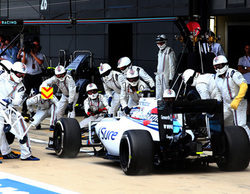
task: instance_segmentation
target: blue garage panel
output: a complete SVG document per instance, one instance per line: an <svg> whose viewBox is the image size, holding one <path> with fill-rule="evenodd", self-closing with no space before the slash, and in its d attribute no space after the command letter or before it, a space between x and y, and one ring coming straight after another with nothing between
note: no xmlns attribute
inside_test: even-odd
<svg viewBox="0 0 250 194"><path fill-rule="evenodd" d="M80 25L76 26L76 34L78 35L91 34L95 35L93 34L103 34L105 31L105 24L101 24L95 25L90 24L88 25Z"/></svg>
<svg viewBox="0 0 250 194"><path fill-rule="evenodd" d="M189 15L189 0L174 0L174 14L172 15L177 16L185 16Z"/></svg>
<svg viewBox="0 0 250 194"><path fill-rule="evenodd" d="M136 17L137 13L136 12L136 1L132 0L118 0L120 1L114 0L109 0L107 1L106 2L106 18L110 18L123 17L127 18L128 17Z"/></svg>
<svg viewBox="0 0 250 194"><path fill-rule="evenodd" d="M71 35L75 34L75 30L76 26L74 25L59 25L55 26L51 26L50 31L51 34L58 35Z"/></svg>
<svg viewBox="0 0 250 194"><path fill-rule="evenodd" d="M85 18L83 19L92 18L103 18L104 16L104 2L106 1L100 0L92 0L90 1L80 2L76 1L75 3L76 7L76 17L79 18Z"/></svg>
<svg viewBox="0 0 250 194"><path fill-rule="evenodd" d="M76 49L74 50L82 50L84 49L89 50L93 53L95 58L103 58L104 56L104 45L105 39L104 41L105 36L103 35L78 35L76 38Z"/></svg>
<svg viewBox="0 0 250 194"><path fill-rule="evenodd" d="M26 19L38 19L40 18L39 7L39 0L28 0L30 1L24 0L12 1L8 0L9 2L9 19L21 19L19 18ZM0 4L1 12L0 12L2 17L7 17L8 12L7 11L7 0L1 0Z"/></svg>
<svg viewBox="0 0 250 194"><path fill-rule="evenodd" d="M148 1L142 0L138 0L138 15L139 17L154 16L173 16L173 10L174 0L154 0L146 0Z"/></svg>
<svg viewBox="0 0 250 194"><path fill-rule="evenodd" d="M136 24L137 26L137 33L141 34L142 33L161 33L163 31L167 33L171 33L173 30L173 28L174 22L156 22L152 23L144 23Z"/></svg>

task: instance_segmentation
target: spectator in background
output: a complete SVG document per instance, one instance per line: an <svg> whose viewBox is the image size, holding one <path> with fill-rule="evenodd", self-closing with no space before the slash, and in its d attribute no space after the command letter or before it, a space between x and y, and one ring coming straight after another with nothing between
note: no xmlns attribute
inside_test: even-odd
<svg viewBox="0 0 250 194"><path fill-rule="evenodd" d="M222 55L226 56L225 55L224 51L220 43L215 42L216 40L215 34L211 31L209 30L205 33L206 43L203 43L203 47L202 51L206 54L208 53L212 53L216 56L213 57L219 56L217 55Z"/></svg>
<svg viewBox="0 0 250 194"><path fill-rule="evenodd" d="M243 74L244 77L247 82L249 88L250 85L250 44L248 43L244 46L245 54L244 56L239 58L238 63L238 71ZM250 89L249 89L248 90L245 97L246 98L248 103L247 104L247 119L249 122L250 118Z"/></svg>
<svg viewBox="0 0 250 194"><path fill-rule="evenodd" d="M18 48L16 46L12 45L8 46L10 47L5 51L5 59L8 60L13 64L17 61ZM10 37L6 37L5 40L4 44L6 48L9 44L10 42Z"/></svg>
<svg viewBox="0 0 250 194"><path fill-rule="evenodd" d="M31 91L32 88L36 94L37 92L38 94L39 88L40 84L41 86L42 80L42 74L43 56L41 52L40 54L41 48L40 44L38 40L34 40L34 41L28 44L26 44L24 48L20 48L22 49L22 61L27 67L27 72L25 77L23 81L26 89L26 95L29 96ZM23 105L22 112L22 113L25 117L27 114L27 109L26 100Z"/></svg>

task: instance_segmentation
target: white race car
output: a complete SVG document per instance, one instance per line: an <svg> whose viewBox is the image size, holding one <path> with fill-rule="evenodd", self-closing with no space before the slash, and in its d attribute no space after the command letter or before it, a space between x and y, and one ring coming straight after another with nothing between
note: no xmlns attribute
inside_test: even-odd
<svg viewBox="0 0 250 194"><path fill-rule="evenodd" d="M248 137L243 128L236 126L224 127L223 116L223 104L214 100L203 100L166 102L164 101L157 102L154 98L141 98L138 106L133 108L130 116L122 116L118 118L104 118L99 122L90 124L88 131L87 141L83 141L82 135L83 131L75 119L63 118L57 122L53 137L50 140L49 147L53 148L59 157L75 157L78 153L81 147L94 147L99 146L103 147L101 157L112 159L119 159L123 172L128 175L146 174L151 172L154 166L168 162L183 161L190 158L205 163L215 162L221 170L243 170L248 167L250 150ZM100 156L100 152L95 151L95 156ZM206 150L211 154L203 154Z"/></svg>

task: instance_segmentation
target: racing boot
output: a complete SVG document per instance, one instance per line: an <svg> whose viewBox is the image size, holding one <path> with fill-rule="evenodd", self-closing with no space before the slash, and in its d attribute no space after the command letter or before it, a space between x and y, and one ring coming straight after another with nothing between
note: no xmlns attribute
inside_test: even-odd
<svg viewBox="0 0 250 194"><path fill-rule="evenodd" d="M40 159L36 157L31 155L31 156L28 157L24 159L21 158L22 161L39 161Z"/></svg>
<svg viewBox="0 0 250 194"><path fill-rule="evenodd" d="M55 127L54 125L50 125L50 129L48 130L53 131L54 131Z"/></svg>
<svg viewBox="0 0 250 194"><path fill-rule="evenodd" d="M9 154L5 155L3 155L3 159L16 159L20 158L20 155L15 153L11 151Z"/></svg>
<svg viewBox="0 0 250 194"><path fill-rule="evenodd" d="M36 126L36 129L41 129L41 124L40 124Z"/></svg>

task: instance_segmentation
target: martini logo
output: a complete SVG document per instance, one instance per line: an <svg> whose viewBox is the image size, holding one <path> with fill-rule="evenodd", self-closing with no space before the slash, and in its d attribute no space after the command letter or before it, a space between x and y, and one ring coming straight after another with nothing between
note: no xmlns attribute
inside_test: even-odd
<svg viewBox="0 0 250 194"><path fill-rule="evenodd" d="M41 98L44 99L53 99L53 87L42 87L41 92Z"/></svg>

